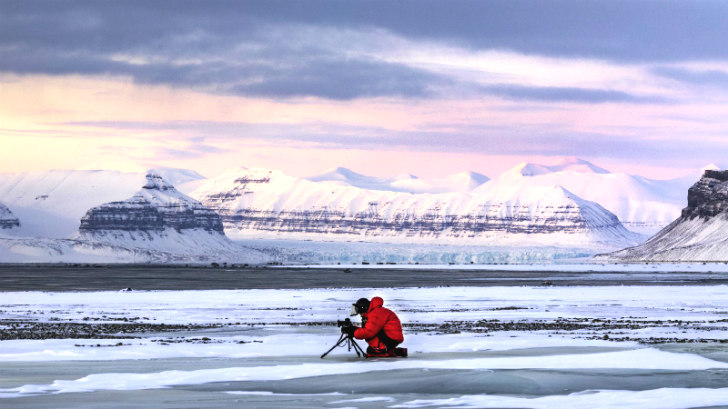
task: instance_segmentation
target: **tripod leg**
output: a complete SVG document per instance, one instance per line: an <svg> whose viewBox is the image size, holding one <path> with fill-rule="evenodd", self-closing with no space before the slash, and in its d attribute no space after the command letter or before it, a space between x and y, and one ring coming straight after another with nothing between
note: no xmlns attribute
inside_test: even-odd
<svg viewBox="0 0 728 409"><path fill-rule="evenodd" d="M353 339L351 340L357 353L358 358L363 356L365 358L367 357L366 354L358 344Z"/></svg>
<svg viewBox="0 0 728 409"><path fill-rule="evenodd" d="M357 355L357 357L361 357L359 350L360 349L358 345L352 337L348 337L347 339L347 343L348 351L351 351L352 347L354 349Z"/></svg>
<svg viewBox="0 0 728 409"><path fill-rule="evenodd" d="M327 355L334 349L339 346L348 339L346 336L346 334L342 334L336 344L323 354L321 356L322 359Z"/></svg>

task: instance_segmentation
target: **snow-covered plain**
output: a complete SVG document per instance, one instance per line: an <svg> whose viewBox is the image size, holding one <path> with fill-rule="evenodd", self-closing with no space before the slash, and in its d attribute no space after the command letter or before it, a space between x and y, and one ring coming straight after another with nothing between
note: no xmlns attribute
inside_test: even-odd
<svg viewBox="0 0 728 409"><path fill-rule="evenodd" d="M0 407L360 407L381 407L656 408L728 406L728 344L719 342L728 338L728 286L654 286L552 287L448 287L426 288L89 292L0 292L0 317L3 333L34 324L57 325L132 325L135 331L81 339L0 340ZM386 306L398 312L405 325L405 342L410 358L365 360L340 347L323 360L318 356L332 346L340 334L334 322L345 318L353 300L376 295L384 297ZM171 330L153 327L158 324L182 326Z"/></svg>

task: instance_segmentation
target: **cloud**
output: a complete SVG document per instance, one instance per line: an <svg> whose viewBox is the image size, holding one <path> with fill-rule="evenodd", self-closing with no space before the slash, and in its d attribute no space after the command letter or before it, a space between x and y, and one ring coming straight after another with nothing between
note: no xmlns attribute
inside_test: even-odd
<svg viewBox="0 0 728 409"><path fill-rule="evenodd" d="M255 2L254 10L257 14L273 21L300 22L319 24L379 27L409 38L443 39L477 49L491 49L510 50L530 54L570 57L582 57L634 62L655 61L672 61L688 59L727 59L728 52L722 40L728 35L728 27L724 24L728 16L728 3L713 1L676 2L672 1L655 2L614 0L580 1L557 0L546 2L535 0L468 1L452 2L436 0L407 0L395 2L381 1L352 3L333 1L318 1L313 8L306 2L283 8L284 1Z"/></svg>
<svg viewBox="0 0 728 409"><path fill-rule="evenodd" d="M638 161L642 163L654 163L666 166L686 167L686 162L696 166L715 160L715 153L728 150L728 141L697 138L689 144L682 139L654 136L650 138L636 137L631 129L611 132L579 132L561 128L559 124L510 126L504 125L451 125L432 130L428 129L409 131L393 130L380 127L314 123L285 124L201 121L141 122L111 121L98 121L85 123L75 122L71 125L141 131L164 131L174 148L164 148L159 151L166 158L191 158L238 149L246 144L262 141L271 146L294 147L298 145L318 149L396 150L421 152L475 153L484 155L549 156L571 156ZM199 134L218 135L200 139Z"/></svg>
<svg viewBox="0 0 728 409"><path fill-rule="evenodd" d="M230 87L233 94L272 97L290 97L315 96L337 100L345 100L364 97L395 96L408 98L434 96L436 90L451 83L446 77L398 64L357 60L309 60L296 66L269 72L261 72L255 81Z"/></svg>
<svg viewBox="0 0 728 409"><path fill-rule="evenodd" d="M0 71L28 74L43 74L60 75L73 74L129 76L139 83L181 86L222 94L284 98L312 96L336 100L388 96L405 97L427 97L451 82L447 77L402 64L349 57L345 52L309 46L298 47L294 45L269 41L261 42L258 47L249 43L226 50L211 51L207 49L198 55L189 54L190 43L231 42L216 35L196 35L184 40L173 38L158 45L164 52L153 55L153 46L145 50L108 50L100 51L72 42L72 48L47 49L40 44L21 46L16 45L0 47ZM137 49L143 45L133 45Z"/></svg>
<svg viewBox="0 0 728 409"><path fill-rule="evenodd" d="M718 2L658 3L607 1L573 2L560 1L548 2L511 0L486 2L402 1L347 2L333 1L297 2L271 0L238 2L152 1L58 3L54 2L10 1L0 2L0 71L22 74L69 74L126 76L141 84L163 84L222 94L276 98L316 97L337 100L377 97L430 98L457 95L478 85L449 72L436 71L383 57L384 52L400 40L425 49L433 42L469 50L510 50L518 53L560 57L604 59L630 63L641 61L674 61L705 58L727 59L728 51L721 40L728 35L728 6ZM615 102L656 102L650 98L618 90L590 86L530 87L516 82L512 85L487 84L484 92L515 100L592 103Z"/></svg>
<svg viewBox="0 0 728 409"><path fill-rule="evenodd" d="M226 150L207 144L187 144L189 145L179 148L174 148L166 147L157 149L155 156L161 159L186 159L202 157L218 153L225 152Z"/></svg>
<svg viewBox="0 0 728 409"><path fill-rule="evenodd" d="M620 91L571 87L536 87L513 85L501 85L482 86L483 93L495 95L508 99L519 100L558 102L593 103L608 103L612 102L629 103L662 103L667 101L662 98L653 98L635 95Z"/></svg>
<svg viewBox="0 0 728 409"><path fill-rule="evenodd" d="M654 74L691 85L708 86L717 86L721 88L728 88L728 72L717 70L697 70L674 67L655 67L652 71Z"/></svg>

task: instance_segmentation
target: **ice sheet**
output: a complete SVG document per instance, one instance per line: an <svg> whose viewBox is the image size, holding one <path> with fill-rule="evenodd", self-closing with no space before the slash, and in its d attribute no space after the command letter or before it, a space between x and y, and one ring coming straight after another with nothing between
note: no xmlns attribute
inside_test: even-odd
<svg viewBox="0 0 728 409"><path fill-rule="evenodd" d="M728 405L728 388L717 389L699 388L690 389L684 388L661 388L661 389L642 391L614 391L604 390L586 391L574 394L549 396L533 398L525 398L505 396L481 395L474 395L443 399L417 400L390 406L394 408L427 408L431 407L460 408L521 408L544 409L562 408L577 409L622 409L626 408L635 409L645 408L654 409L677 409Z"/></svg>
<svg viewBox="0 0 728 409"><path fill-rule="evenodd" d="M481 370L534 368L545 369L638 369L665 370L702 370L718 368L728 368L728 364L693 355L672 353L650 348L626 351L586 354L525 357L507 357L441 360L412 359L345 362L330 362L250 367L236 367L190 371L167 371L156 373L112 373L94 374L75 380L58 380L48 385L24 385L17 388L0 389L1 397L11 397L26 394L88 392L98 390L129 390L161 388L176 385L184 385L231 381L260 381L349 374L406 369L458 369Z"/></svg>

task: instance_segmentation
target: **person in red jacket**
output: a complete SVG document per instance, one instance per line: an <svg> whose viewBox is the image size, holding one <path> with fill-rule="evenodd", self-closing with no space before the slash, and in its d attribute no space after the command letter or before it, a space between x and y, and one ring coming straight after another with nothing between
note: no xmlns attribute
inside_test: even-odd
<svg viewBox="0 0 728 409"><path fill-rule="evenodd" d="M367 298L362 298L352 305L352 315L360 314L362 318L362 327L350 327L349 332L354 338L366 340L369 345L367 349L367 356L406 356L406 349L396 347L403 342L404 338L401 323L399 319L395 313L388 309L383 307L383 299L380 297L373 297L370 302Z"/></svg>

